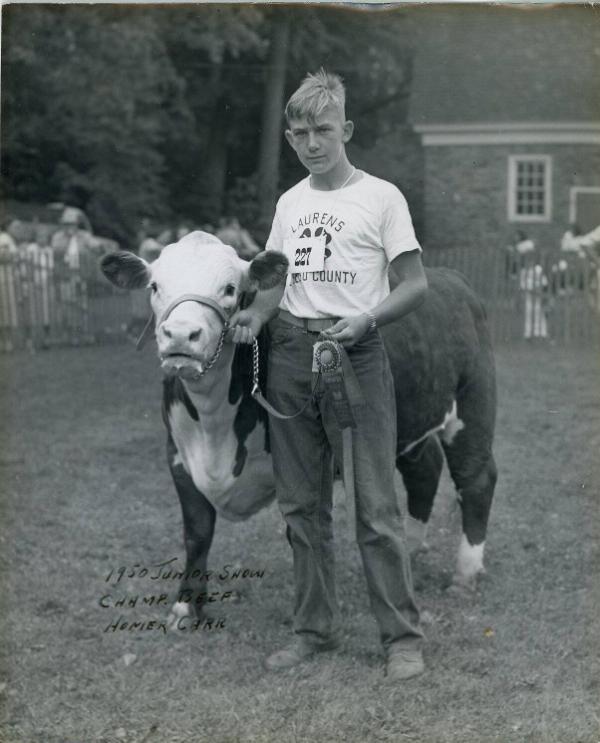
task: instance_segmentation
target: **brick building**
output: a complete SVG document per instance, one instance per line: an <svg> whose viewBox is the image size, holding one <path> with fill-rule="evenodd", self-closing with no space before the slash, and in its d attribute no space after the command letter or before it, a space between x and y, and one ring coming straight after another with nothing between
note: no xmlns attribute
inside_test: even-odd
<svg viewBox="0 0 600 743"><path fill-rule="evenodd" d="M422 8L412 16L418 35L409 118L423 145L424 177L421 236L426 247L490 244L490 240L502 247L511 242L517 230L523 230L541 249L558 248L562 234L573 221L585 232L600 223L600 9L591 6L523 7L466 6Z"/></svg>

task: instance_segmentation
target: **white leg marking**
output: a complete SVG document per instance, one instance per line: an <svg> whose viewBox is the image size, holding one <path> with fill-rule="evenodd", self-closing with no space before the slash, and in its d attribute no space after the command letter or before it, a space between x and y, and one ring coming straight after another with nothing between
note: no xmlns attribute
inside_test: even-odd
<svg viewBox="0 0 600 743"><path fill-rule="evenodd" d="M466 584L472 582L477 574L484 572L483 559L485 541L478 545L471 545L463 533L458 551L457 568L455 578L455 582Z"/></svg>
<svg viewBox="0 0 600 743"><path fill-rule="evenodd" d="M173 466L183 466L183 461L178 451L177 452L174 457L172 462Z"/></svg>
<svg viewBox="0 0 600 743"><path fill-rule="evenodd" d="M446 444L451 444L457 433L461 430L465 428L464 422L458 418L456 401L454 401L450 412L446 416L444 420L443 429L441 433L441 437Z"/></svg>
<svg viewBox="0 0 600 743"><path fill-rule="evenodd" d="M407 514L404 521L405 536L409 553L412 555L420 549L425 547L425 540L427 529L427 523L418 520Z"/></svg>
<svg viewBox="0 0 600 743"><path fill-rule="evenodd" d="M442 422L438 425L429 430L419 438L409 444L402 450L401 454L404 455L408 453L420 443L433 434L439 433L446 444L451 444L457 433L465 427L464 422L458 418L457 411L457 402L454 400L450 411L446 413Z"/></svg>
<svg viewBox="0 0 600 743"><path fill-rule="evenodd" d="M172 607L168 618L167 623L169 630L176 630L178 621L183 617L189 616L191 612L188 604L183 602L175 602Z"/></svg>

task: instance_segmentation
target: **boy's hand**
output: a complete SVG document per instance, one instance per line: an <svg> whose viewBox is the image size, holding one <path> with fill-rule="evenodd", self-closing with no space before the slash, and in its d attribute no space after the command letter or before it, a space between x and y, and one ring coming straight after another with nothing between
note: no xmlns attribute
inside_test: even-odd
<svg viewBox="0 0 600 743"><path fill-rule="evenodd" d="M230 320L230 327L233 332L231 339L232 342L239 343L251 344L257 337L263 325L263 317L250 309L236 311Z"/></svg>
<svg viewBox="0 0 600 743"><path fill-rule="evenodd" d="M323 334L339 342L345 347L349 347L353 345L368 331L370 322L366 314L362 314L341 319L330 328L323 331Z"/></svg>

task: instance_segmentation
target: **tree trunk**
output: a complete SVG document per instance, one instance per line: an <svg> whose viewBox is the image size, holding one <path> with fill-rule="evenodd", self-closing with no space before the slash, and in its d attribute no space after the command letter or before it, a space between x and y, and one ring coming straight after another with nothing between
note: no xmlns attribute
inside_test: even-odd
<svg viewBox="0 0 600 743"><path fill-rule="evenodd" d="M228 120L227 105L224 99L220 98L216 102L213 113L210 134L202 178L206 180L202 190L204 195L203 212L207 213L207 217L212 224L218 227L218 220L222 213L224 204L227 169L228 139Z"/></svg>
<svg viewBox="0 0 600 743"><path fill-rule="evenodd" d="M258 171L259 218L261 228L268 229L272 220L277 194L278 179L282 137L281 126L284 101L286 72L290 25L290 13L286 11L274 17L263 109Z"/></svg>
<svg viewBox="0 0 600 743"><path fill-rule="evenodd" d="M222 213L224 204L227 169L228 130L229 120L227 101L220 93L223 76L223 62L217 62L212 69L209 90L213 91L214 102L210 120L209 136L206 145L202 177L204 182L201 190L202 199L201 211L204 219L218 227L218 220Z"/></svg>

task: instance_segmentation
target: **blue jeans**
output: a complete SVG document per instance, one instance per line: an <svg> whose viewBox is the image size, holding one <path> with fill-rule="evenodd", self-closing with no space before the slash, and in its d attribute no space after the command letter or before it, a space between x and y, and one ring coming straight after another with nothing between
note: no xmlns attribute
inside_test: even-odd
<svg viewBox="0 0 600 743"><path fill-rule="evenodd" d="M378 332L365 336L347 351L365 401L354 410L357 426L352 432L353 461L355 482L356 532L372 609L378 623L384 649L395 643L413 649L420 645L419 615L414 599L409 558L402 537L401 513L394 483L396 440L396 417L393 381L386 352ZM342 438L329 400L320 379L313 398L300 416L288 421L270 417L272 451L279 506L286 521L294 558L295 592L294 630L308 642L317 645L327 643L339 633L340 619L335 587L332 511L333 457L342 464ZM266 397L276 409L285 414L296 413L310 397L313 385L312 350L319 333L308 332L277 318L270 323L271 339Z"/></svg>

